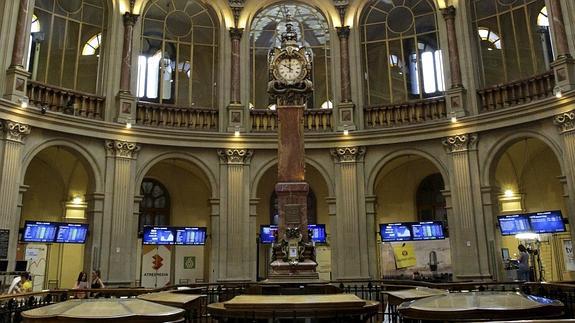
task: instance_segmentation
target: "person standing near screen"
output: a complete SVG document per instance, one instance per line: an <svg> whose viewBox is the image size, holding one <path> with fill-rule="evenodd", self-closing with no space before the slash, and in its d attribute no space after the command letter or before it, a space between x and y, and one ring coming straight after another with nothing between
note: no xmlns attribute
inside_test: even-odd
<svg viewBox="0 0 575 323"><path fill-rule="evenodd" d="M526 248L521 243L518 247L519 252L518 263L517 276L518 280L523 281L529 281L529 255Z"/></svg>

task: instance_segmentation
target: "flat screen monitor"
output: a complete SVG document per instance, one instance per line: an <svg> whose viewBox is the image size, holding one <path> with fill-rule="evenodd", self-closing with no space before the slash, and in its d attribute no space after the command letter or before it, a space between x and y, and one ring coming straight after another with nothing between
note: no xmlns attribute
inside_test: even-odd
<svg viewBox="0 0 575 323"><path fill-rule="evenodd" d="M0 260L0 272L6 272L8 269L8 260Z"/></svg>
<svg viewBox="0 0 575 323"><path fill-rule="evenodd" d="M269 244L274 243L275 239L274 235L278 228L274 225L264 225L260 226L260 242L263 244Z"/></svg>
<svg viewBox="0 0 575 323"><path fill-rule="evenodd" d="M206 227L176 227L175 230L176 233L175 242L176 245L204 245L206 241Z"/></svg>
<svg viewBox="0 0 575 323"><path fill-rule="evenodd" d="M413 240L434 240L445 239L443 222L439 221L431 221L427 222L420 222L412 223L411 225L413 237Z"/></svg>
<svg viewBox="0 0 575 323"><path fill-rule="evenodd" d="M326 243L326 235L325 224L309 224L308 226L308 230L311 230L311 234L312 240L316 243Z"/></svg>
<svg viewBox="0 0 575 323"><path fill-rule="evenodd" d="M532 213L528 214L530 225L533 232L538 233L554 233L567 231L564 222L561 211L557 210L555 211L549 211Z"/></svg>
<svg viewBox="0 0 575 323"><path fill-rule="evenodd" d="M524 214L517 214L513 215L499 216L498 219L500 230L502 235L513 235L521 233L531 232L531 227L529 222L529 218Z"/></svg>
<svg viewBox="0 0 575 323"><path fill-rule="evenodd" d="M54 242L56 237L57 227L57 223L50 222L32 221L25 221L24 231L22 237L22 242L39 242L50 243Z"/></svg>
<svg viewBox="0 0 575 323"><path fill-rule="evenodd" d="M57 232L56 237L56 243L72 243L81 244L85 243L87 238L88 232L88 224L74 223L59 223Z"/></svg>
<svg viewBox="0 0 575 323"><path fill-rule="evenodd" d="M21 261L16 261L15 266L15 272L24 272L28 270L27 265L28 261L24 260L19 260Z"/></svg>
<svg viewBox="0 0 575 323"><path fill-rule="evenodd" d="M166 227L162 227L144 226L143 235L143 244L148 245L170 245L175 243L175 236L173 228Z"/></svg>
<svg viewBox="0 0 575 323"><path fill-rule="evenodd" d="M380 234L383 242L404 241L408 241L412 240L411 229L411 223L389 223L387 224L380 224Z"/></svg>

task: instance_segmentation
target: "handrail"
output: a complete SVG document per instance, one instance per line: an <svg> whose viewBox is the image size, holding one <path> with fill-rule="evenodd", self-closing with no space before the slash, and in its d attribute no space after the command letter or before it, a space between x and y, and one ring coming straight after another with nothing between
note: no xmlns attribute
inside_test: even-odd
<svg viewBox="0 0 575 323"><path fill-rule="evenodd" d="M51 111L83 117L90 119L97 119L99 120L103 118L103 114L105 99L104 97L84 92L68 89L31 80L28 80L27 91L27 95L30 103L43 109L42 111Z"/></svg>
<svg viewBox="0 0 575 323"><path fill-rule="evenodd" d="M530 102L544 99L553 95L553 91L555 80L553 71L549 71L539 75L532 76L528 78L504 84L500 84L477 91L480 101L480 110L483 112L492 111L514 106L525 104Z"/></svg>
<svg viewBox="0 0 575 323"><path fill-rule="evenodd" d="M218 111L215 109L207 108L185 107L148 102L139 101L137 104L136 123L140 125L152 127L161 127L193 130L202 131L218 131Z"/></svg>
<svg viewBox="0 0 575 323"><path fill-rule="evenodd" d="M446 119L447 115L445 97L435 97L432 98L395 104L369 106L364 109L364 120L366 128L378 128L402 126Z"/></svg>
<svg viewBox="0 0 575 323"><path fill-rule="evenodd" d="M333 131L333 123L332 119L333 113L333 109L306 109L304 112L304 131L309 132L326 132ZM266 109L250 109L250 128L252 132L273 132L277 131L278 123L277 111Z"/></svg>

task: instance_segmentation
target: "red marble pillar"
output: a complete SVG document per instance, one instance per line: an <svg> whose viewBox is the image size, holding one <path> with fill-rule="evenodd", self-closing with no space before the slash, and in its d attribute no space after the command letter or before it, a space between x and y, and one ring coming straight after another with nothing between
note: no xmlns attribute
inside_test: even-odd
<svg viewBox="0 0 575 323"><path fill-rule="evenodd" d="M549 8L549 15L550 21L552 25L552 29L556 40L556 44L557 58L566 57L570 57L567 36L564 23L562 10L561 5L559 0L548 0Z"/></svg>
<svg viewBox="0 0 575 323"><path fill-rule="evenodd" d="M139 16L128 12L126 12L123 17L124 27L123 52L122 50L121 76L120 83L120 91L128 93L130 92L131 74L132 65L133 31L134 26Z"/></svg>
<svg viewBox="0 0 575 323"><path fill-rule="evenodd" d="M240 43L243 32L243 28L239 28L231 27L229 33L230 31L231 43L231 94L230 103L235 104L241 104L240 83Z"/></svg>
<svg viewBox="0 0 575 323"><path fill-rule="evenodd" d="M16 26L12 56L11 61L11 66L16 66L23 67L23 62L26 42L28 35L26 31L28 14L28 0L20 0L18 15Z"/></svg>
<svg viewBox="0 0 575 323"><path fill-rule="evenodd" d="M459 58L457 35L456 36L455 18L456 10L454 6L450 6L442 10L443 16L446 23L447 36L448 40L448 47L450 67L451 81L451 88L458 88L462 87L462 80L460 63Z"/></svg>
<svg viewBox="0 0 575 323"><path fill-rule="evenodd" d="M350 26L343 26L341 27L336 27L337 34L340 41L340 54L341 76L341 102L351 102L351 85L350 76L349 53L349 47L348 42L350 31Z"/></svg>

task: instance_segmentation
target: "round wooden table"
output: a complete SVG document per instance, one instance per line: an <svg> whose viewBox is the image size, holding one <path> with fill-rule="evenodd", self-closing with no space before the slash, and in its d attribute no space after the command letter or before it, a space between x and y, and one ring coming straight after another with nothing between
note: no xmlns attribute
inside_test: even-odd
<svg viewBox="0 0 575 323"><path fill-rule="evenodd" d="M182 309L136 299L75 299L22 312L23 322L34 323L67 322L71 323L90 322L126 322L130 323L143 322L156 322L160 323L177 322L184 322L184 317L185 311Z"/></svg>
<svg viewBox="0 0 575 323"><path fill-rule="evenodd" d="M398 308L400 314L404 319L438 321L480 321L532 319L554 318L562 315L564 306L562 302L537 296L527 295L517 292L466 292L462 293L451 293L402 303Z"/></svg>

